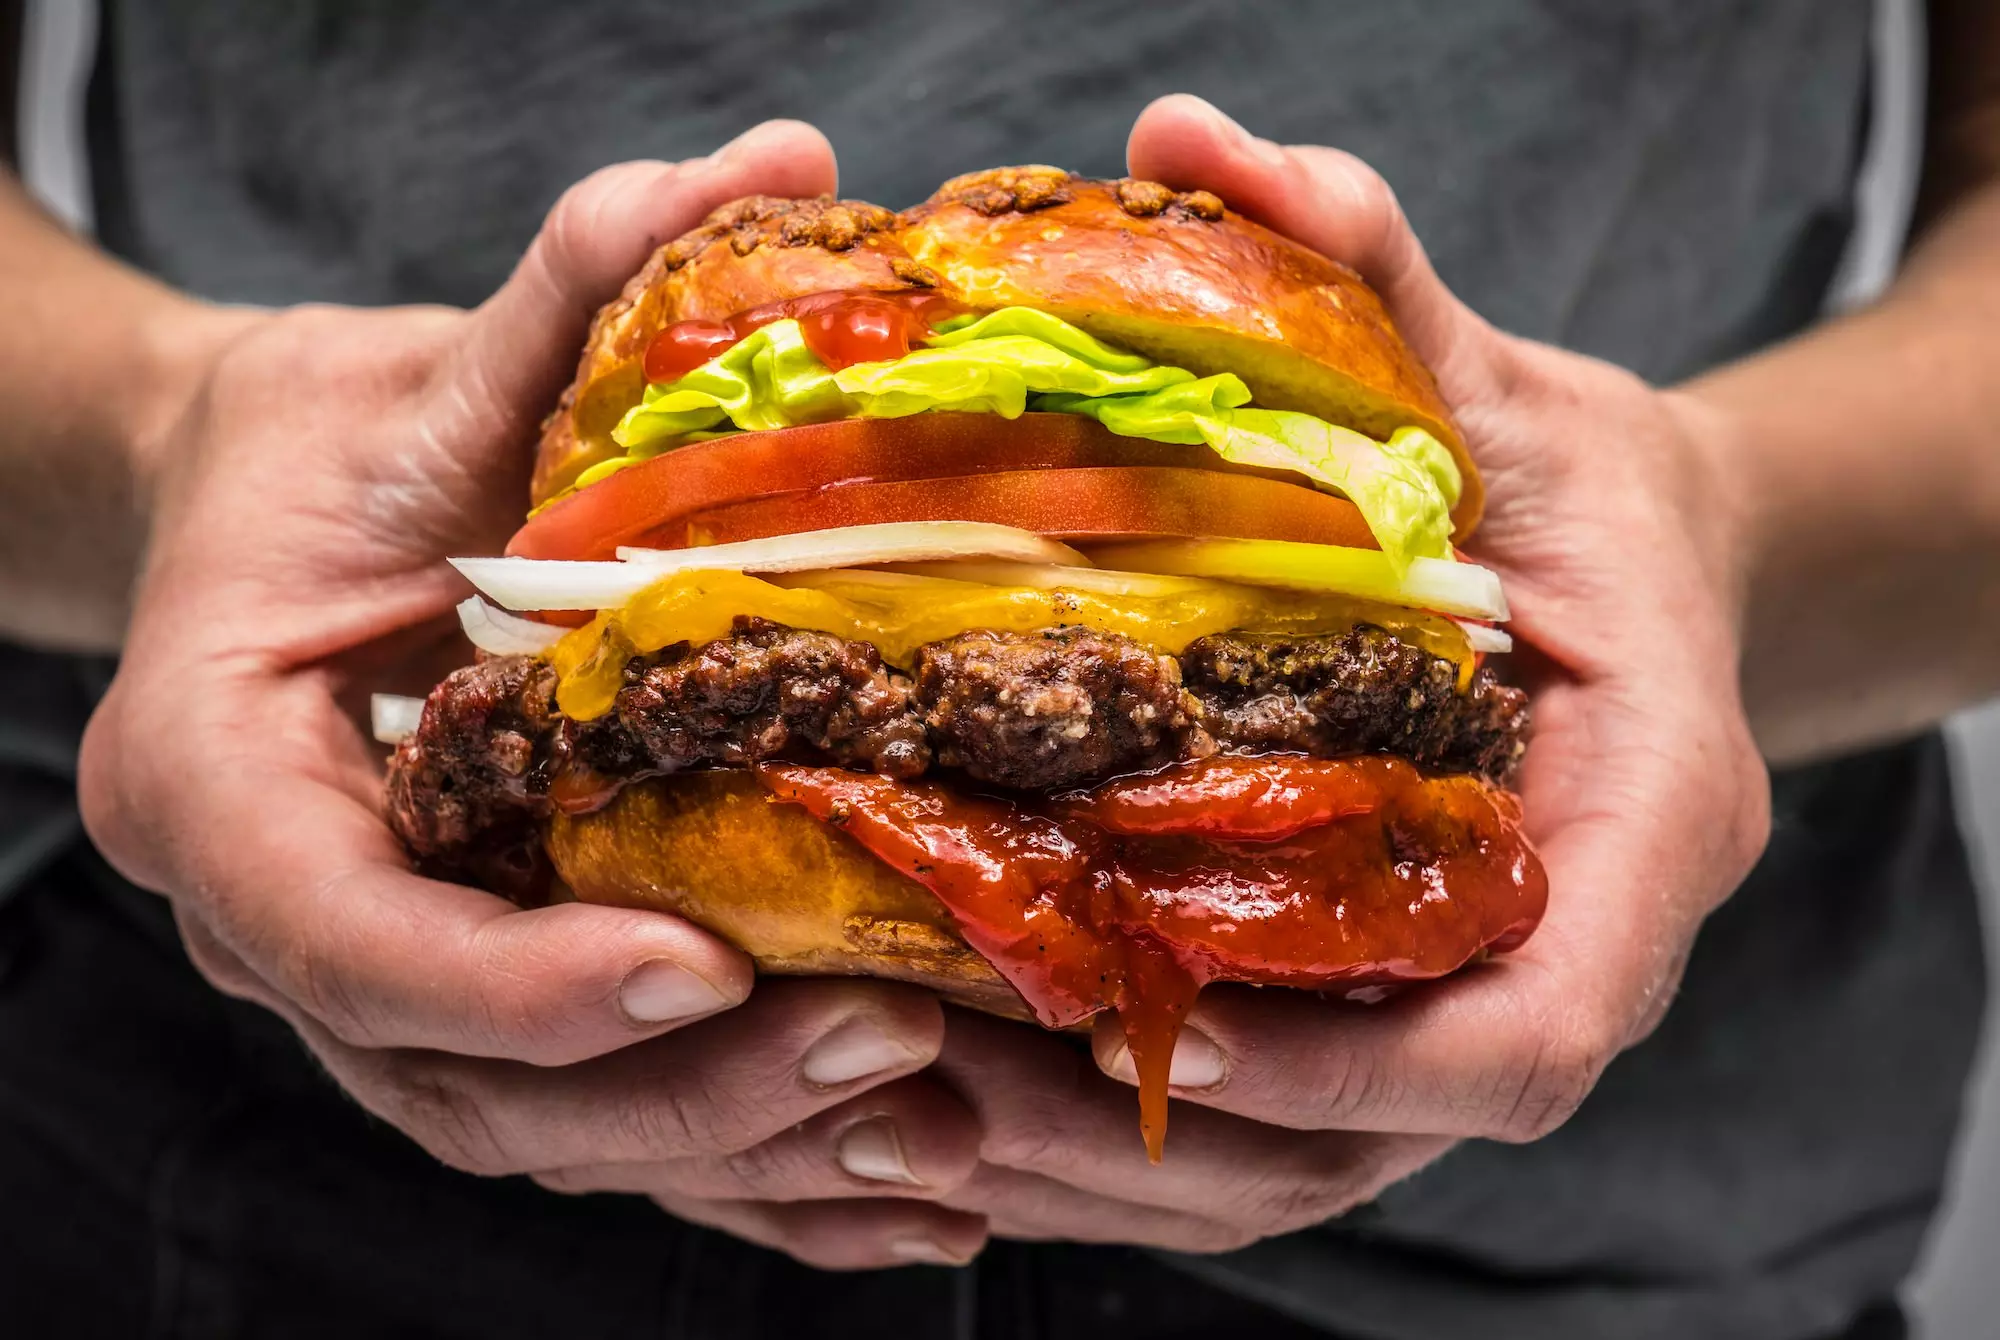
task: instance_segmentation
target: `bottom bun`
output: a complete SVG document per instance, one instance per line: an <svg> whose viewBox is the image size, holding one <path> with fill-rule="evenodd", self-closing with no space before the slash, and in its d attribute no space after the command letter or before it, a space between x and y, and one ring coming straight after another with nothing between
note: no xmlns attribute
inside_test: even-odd
<svg viewBox="0 0 2000 1340"><path fill-rule="evenodd" d="M764 974L859 975L905 981L933 989L951 1001L1009 1017L1031 1021L1033 1014L1014 988L958 934L949 911L929 890L881 862L853 840L796 805L774 803L771 792L746 771L713 771L628 785L605 809L584 816L557 816L549 827L545 846L570 892L582 902L658 910L682 916L744 950Z"/></svg>

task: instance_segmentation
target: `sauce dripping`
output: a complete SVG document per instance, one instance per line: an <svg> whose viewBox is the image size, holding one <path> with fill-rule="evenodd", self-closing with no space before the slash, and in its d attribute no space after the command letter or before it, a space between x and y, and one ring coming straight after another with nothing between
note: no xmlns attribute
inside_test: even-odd
<svg viewBox="0 0 2000 1340"><path fill-rule="evenodd" d="M787 764L761 765L757 775L779 801L797 803L931 890L952 913L964 937L1012 983L1045 1027L1066 1028L1107 1008L1117 1010L1138 1073L1142 1136L1155 1163L1163 1149L1173 1045L1201 987L1212 980L1319 987L1375 985L1443 976L1484 950L1513 949L1530 935L1546 906L1546 876L1522 834L1514 799L1470 777L1429 777L1387 756L1322 760L1214 756L1045 801L962 794L938 783Z"/></svg>
<svg viewBox="0 0 2000 1340"><path fill-rule="evenodd" d="M663 328L648 345L643 358L644 375L651 384L674 382L727 350L759 328L787 318L798 319L804 343L828 367L836 371L855 364L901 358L938 323L964 309L932 291L918 289L893 292L853 291L823 292L761 305L720 321L682 321Z"/></svg>

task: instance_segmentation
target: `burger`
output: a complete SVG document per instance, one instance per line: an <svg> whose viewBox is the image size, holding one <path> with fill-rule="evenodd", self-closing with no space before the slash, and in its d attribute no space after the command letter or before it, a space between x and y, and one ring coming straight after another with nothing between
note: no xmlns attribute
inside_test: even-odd
<svg viewBox="0 0 2000 1340"><path fill-rule="evenodd" d="M1116 1010L1138 1070L1143 1137L1159 1157L1174 1037L1201 987L1213 981L1369 995L1521 944L1542 916L1547 886L1508 787L1525 744L1527 700L1484 662L1509 648L1500 582L1456 550L1480 516L1481 482L1434 381L1357 274L1232 212L1212 193L1021 166L961 176L904 213L841 199L744 198L660 249L594 321L577 375L543 427L527 519L502 555L454 560L478 592L458 612L480 658L417 699L377 699L377 734L391 744L386 814L419 869L536 902L571 899L676 913L742 948L764 973L872 975L933 988L951 1002L1064 1030Z"/></svg>

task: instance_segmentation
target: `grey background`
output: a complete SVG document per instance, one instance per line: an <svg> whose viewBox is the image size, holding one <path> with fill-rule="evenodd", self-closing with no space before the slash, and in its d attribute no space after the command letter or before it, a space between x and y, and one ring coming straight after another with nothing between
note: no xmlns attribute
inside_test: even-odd
<svg viewBox="0 0 2000 1340"><path fill-rule="evenodd" d="M1909 1294L1926 1334L1937 1340L1978 1340L2000 1333L2000 1152L2000 992L1995 993L1986 1023L1983 1058L1968 1094L1968 1123L1961 1139L1951 1196ZM1914 178L1915 149L1921 132L1921 15L1918 0L1878 0L1877 41L1878 117L1862 186L1862 229L1849 253L1834 305L1865 302L1892 275ZM88 191L81 149L82 80L94 36L93 0L31 0L26 38L27 68L23 84L24 168L30 185L58 214L81 227L88 227ZM2000 963L2000 702L1951 723L1954 765L1961 782L1960 805L1987 900L1986 932L1989 959Z"/></svg>

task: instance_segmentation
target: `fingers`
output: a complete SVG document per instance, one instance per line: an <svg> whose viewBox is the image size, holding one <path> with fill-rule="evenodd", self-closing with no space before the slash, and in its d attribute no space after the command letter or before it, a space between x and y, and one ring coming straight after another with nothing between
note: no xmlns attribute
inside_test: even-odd
<svg viewBox="0 0 2000 1340"><path fill-rule="evenodd" d="M982 1163L966 1183L941 1201L948 1206L985 1216L991 1236L1018 1240L1108 1243L1199 1253L1226 1251L1242 1247L1262 1236L1257 1230L1212 1219L1198 1212L1181 1212L1097 1195L1039 1175Z"/></svg>
<svg viewBox="0 0 2000 1340"><path fill-rule="evenodd" d="M506 434L525 437L569 377L592 315L619 292L657 247L692 228L717 206L747 195L810 196L832 191L836 182L832 148L816 129L797 121L772 121L756 126L709 157L680 163L636 162L606 167L571 188L553 207L537 237L506 284L480 308L442 388L446 407L469 410L447 420L487 441Z"/></svg>
<svg viewBox="0 0 2000 1340"><path fill-rule="evenodd" d="M1390 307L1402 332L1440 381L1449 402L1465 400L1472 386L1458 383L1481 372L1477 360L1490 344L1492 332L1448 291L1436 274L1388 185L1373 169L1349 153L1317 146L1281 146L1254 136L1204 99L1177 93L1156 100L1141 113L1129 137L1127 155L1131 173L1182 189L1203 188L1217 192L1231 207L1360 272Z"/></svg>
<svg viewBox="0 0 2000 1340"><path fill-rule="evenodd" d="M1533 938L1518 950L1372 1006L1338 1003L1291 991L1220 987L1207 989L1191 1012L1174 1058L1177 1098L1256 1121L1303 1130L1339 1129L1521 1140L1539 1139L1568 1119L1616 1055L1639 1040L1661 1017L1699 922L1741 880L1761 843L1764 795L1748 772L1735 780L1732 758L1746 752L1692 726L1682 732L1641 721L1621 728L1601 705L1586 718L1567 690L1545 695L1523 788L1552 889L1549 915ZM1132 1066L1121 1035L1108 1022L1096 1029L1094 1055L1103 1072L1131 1084ZM1558 791L1537 781L1550 768L1589 776L1589 788Z"/></svg>
<svg viewBox="0 0 2000 1340"><path fill-rule="evenodd" d="M745 1150L659 1162L584 1165L537 1174L535 1180L552 1189L567 1192L611 1191L720 1200L798 1201L865 1197L934 1198L965 1183L976 1167L980 1135L976 1120L965 1104L938 1084L916 1075L888 1083L826 1110Z"/></svg>
<svg viewBox="0 0 2000 1340"><path fill-rule="evenodd" d="M1106 1081L1066 1039L954 1010L948 1014L946 1045L936 1068L973 1106L983 1131L982 1163L1049 1179L1096 1198L1187 1214L1264 1234L1320 1222L1378 1194L1382 1187L1432 1160L1450 1143L1436 1138L1394 1138L1327 1131L1308 1136L1190 1105L1175 1105L1170 1122L1167 1155L1161 1165L1150 1165L1139 1135L1136 1101L1132 1089Z"/></svg>
<svg viewBox="0 0 2000 1340"><path fill-rule="evenodd" d="M746 956L683 920L653 912L566 903L525 912L487 893L414 875L367 793L321 757L298 769L272 741L352 737L326 701L301 709L298 692L235 698L246 707L221 720L202 703L181 710L176 728L202 727L202 785L187 787L172 770L185 767L177 751L134 746L117 689L92 723L85 754L119 753L119 765L86 769L104 784L85 788L85 810L105 854L137 880L182 894L212 934L268 985L344 1042L361 1047L414 1047L558 1065L607 1052L736 1004L748 995L754 971Z"/></svg>
<svg viewBox="0 0 2000 1340"><path fill-rule="evenodd" d="M874 1200L810 1202L788 1205L743 1201L711 1201L669 1195L654 1197L662 1207L682 1219L714 1228L787 1254L807 1264L826 1270L858 1270L917 1264L961 1266L976 1256L987 1238L982 1218L929 1203Z"/></svg>
<svg viewBox="0 0 2000 1340"><path fill-rule="evenodd" d="M787 1169L821 1157L839 1164L842 1137L869 1117L888 1117L912 1171L944 1178L972 1135L962 1110L929 1093L903 1093L804 1135L791 1130L871 1088L920 1070L936 1053L943 1032L936 1003L917 990L841 981L771 983L742 1008L672 1035L558 1070L426 1051L352 1048L303 1015L291 1019L333 1077L371 1111L406 1132L442 1161L480 1175L508 1175L617 1164L655 1165L683 1160L715 1160L702 1171L711 1185L746 1194L776 1186ZM771 1163L736 1156L785 1133L792 1143L773 1152ZM889 1156L879 1148L860 1150L857 1166L881 1173Z"/></svg>

